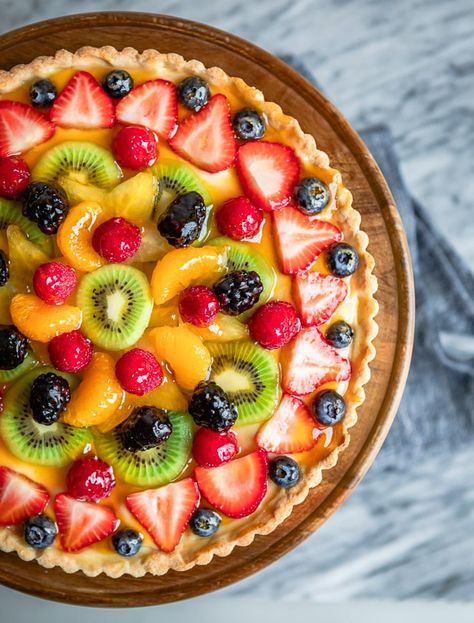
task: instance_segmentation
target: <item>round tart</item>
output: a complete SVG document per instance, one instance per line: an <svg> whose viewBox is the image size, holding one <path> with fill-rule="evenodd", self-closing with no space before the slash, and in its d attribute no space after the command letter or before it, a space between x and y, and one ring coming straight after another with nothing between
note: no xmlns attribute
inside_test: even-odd
<svg viewBox="0 0 474 623"><path fill-rule="evenodd" d="M205 564L275 529L336 464L339 453L350 443L349 430L356 422L375 351L372 342L377 333L374 264L350 193L313 138L303 133L297 121L240 79L173 54L86 47L73 54L64 50L0 74L0 443L0 548L42 565L90 575L159 574Z"/></svg>

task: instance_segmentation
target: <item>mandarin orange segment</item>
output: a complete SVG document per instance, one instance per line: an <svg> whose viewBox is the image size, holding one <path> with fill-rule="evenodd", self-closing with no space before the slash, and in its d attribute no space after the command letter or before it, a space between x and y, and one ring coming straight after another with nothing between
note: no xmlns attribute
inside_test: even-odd
<svg viewBox="0 0 474 623"><path fill-rule="evenodd" d="M124 393L115 376L115 360L106 353L96 352L93 356L92 360L85 372L84 378L79 386L72 394L71 400L63 414L63 420L68 424L78 427L85 427L102 425L114 416L124 400Z"/></svg>
<svg viewBox="0 0 474 623"><path fill-rule="evenodd" d="M93 249L92 242L93 228L97 223L103 211L99 203L92 202L82 202L71 209L58 231L56 241L61 252L71 266L82 272L92 272L105 264L105 260Z"/></svg>
<svg viewBox="0 0 474 623"><path fill-rule="evenodd" d="M49 305L33 294L18 294L13 297L10 306L10 312L13 322L22 333L30 339L43 343L47 343L60 334L78 329L81 325L82 317L82 311L77 307L69 305Z"/></svg>
<svg viewBox="0 0 474 623"><path fill-rule="evenodd" d="M160 305L175 297L183 289L195 283L204 284L213 283L219 275L226 270L226 251L225 247L204 246L199 248L191 247L172 250L161 260L157 263L152 275L151 286L156 305Z"/></svg>

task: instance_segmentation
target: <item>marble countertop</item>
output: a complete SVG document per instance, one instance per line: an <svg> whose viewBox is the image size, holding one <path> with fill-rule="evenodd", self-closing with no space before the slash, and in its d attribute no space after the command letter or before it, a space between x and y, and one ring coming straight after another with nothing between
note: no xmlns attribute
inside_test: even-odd
<svg viewBox="0 0 474 623"><path fill-rule="evenodd" d="M329 96L357 128L380 122L390 126L405 179L412 194L428 209L435 223L474 270L474 222L471 205L474 194L474 7L472 0L288 0L208 0L203 4L192 0L134 0L134 11L157 11L205 22L240 35L279 55L296 54L309 66ZM474 580L474 491L470 484L474 479L474 451L468 447L455 455L442 458L430 456L401 470L374 468L343 507L318 532L291 553L261 573L221 592L221 596L268 597L272 599L331 601L367 598L384 599L431 599L472 600ZM2 32L36 21L63 14L97 10L98 2L65 0L0 0ZM100 10L127 10L131 5L123 0L101 0Z"/></svg>

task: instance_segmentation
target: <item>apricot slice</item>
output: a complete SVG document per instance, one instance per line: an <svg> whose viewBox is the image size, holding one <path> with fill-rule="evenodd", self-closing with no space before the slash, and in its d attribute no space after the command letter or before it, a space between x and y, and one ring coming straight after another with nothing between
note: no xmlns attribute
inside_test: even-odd
<svg viewBox="0 0 474 623"><path fill-rule="evenodd" d="M81 326L82 316L81 310L77 307L69 305L49 305L33 294L18 294L13 297L10 306L10 313L13 322L22 333L28 338L39 342L46 343L50 341L59 334L72 331L77 329Z"/></svg>

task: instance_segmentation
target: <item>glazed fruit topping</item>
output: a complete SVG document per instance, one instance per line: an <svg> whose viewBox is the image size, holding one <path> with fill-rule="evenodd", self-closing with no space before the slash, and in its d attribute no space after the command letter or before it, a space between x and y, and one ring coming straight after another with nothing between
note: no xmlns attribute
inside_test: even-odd
<svg viewBox="0 0 474 623"><path fill-rule="evenodd" d="M196 481L201 492L210 504L227 516L233 518L241 518L249 515L257 509L264 497L267 490L267 458L265 450L259 449L257 451L219 466L211 468L197 467L195 471Z"/></svg>
<svg viewBox="0 0 474 623"><path fill-rule="evenodd" d="M196 388L189 403L189 412L196 424L210 429L217 432L221 432L226 431L234 425L237 419L238 414L236 406L229 398L223 389L214 382L201 381Z"/></svg>
<svg viewBox="0 0 474 623"><path fill-rule="evenodd" d="M55 126L41 113L32 108L32 107L22 103L8 100L0 100L0 157L6 157L23 153L33 147L48 140L55 133Z"/></svg>
<svg viewBox="0 0 474 623"><path fill-rule="evenodd" d="M279 348L291 341L301 328L301 322L293 305L284 301L271 301L261 306L254 314L249 322L249 329L251 337L263 347L267 349L272 349Z"/></svg>
<svg viewBox="0 0 474 623"><path fill-rule="evenodd" d="M357 269L359 265L359 257L355 248L346 243L339 243L331 246L328 250L328 264L331 271L334 275L341 277L347 277L353 274Z"/></svg>
<svg viewBox="0 0 474 623"><path fill-rule="evenodd" d="M28 339L13 325L0 325L0 370L11 370L22 364L28 352Z"/></svg>
<svg viewBox="0 0 474 623"><path fill-rule="evenodd" d="M231 316L236 316L252 308L258 301L263 290L263 285L259 275L254 271L237 270L229 273L223 277L214 285L213 289L219 301L222 310Z"/></svg>
<svg viewBox="0 0 474 623"><path fill-rule="evenodd" d="M290 203L299 173L299 160L291 148L283 144L265 141L251 141L240 146L236 160L236 170L245 193L254 204L266 211L277 210Z"/></svg>
<svg viewBox="0 0 474 623"><path fill-rule="evenodd" d="M22 193L29 184L31 175L29 167L22 158L14 156L6 158L0 158L0 196L11 199L19 199Z"/></svg>
<svg viewBox="0 0 474 623"><path fill-rule="evenodd" d="M189 246L199 238L206 216L206 208L202 196L194 191L177 196L161 216L158 223L158 230L163 237L173 246L179 248Z"/></svg>
<svg viewBox="0 0 474 623"><path fill-rule="evenodd" d="M126 126L119 131L113 141L112 148L114 156L120 166L134 170L141 170L153 165L157 159L158 153L157 140L154 133L146 128L135 126Z"/></svg>
<svg viewBox="0 0 474 623"><path fill-rule="evenodd" d="M0 288L6 285L8 281L10 276L8 258L6 254L3 250L0 250Z"/></svg>
<svg viewBox="0 0 474 623"><path fill-rule="evenodd" d="M323 275L316 272L296 274L293 284L295 297L301 317L302 321L304 325L319 325L325 323L332 315L341 302L347 297L348 288L345 281L337 277L329 275Z"/></svg>
<svg viewBox="0 0 474 623"><path fill-rule="evenodd" d="M210 173L215 173L227 169L234 163L236 152L236 143L232 126L229 102L223 94L216 94L209 101L200 111L189 116L182 121L176 133L169 141L170 146L182 157L190 161L198 167Z"/></svg>
<svg viewBox="0 0 474 623"><path fill-rule="evenodd" d="M232 459L239 451L238 439L232 431L219 432L203 427L196 432L193 442L193 456L198 465L205 467L215 467Z"/></svg>
<svg viewBox="0 0 474 623"><path fill-rule="evenodd" d="M10 306L10 313L13 321L20 331L30 339L44 343L50 342L53 338L62 333L75 330L80 326L82 317L81 310L77 307L65 304L56 306L49 305L33 294L18 294L13 297Z"/></svg>
<svg viewBox="0 0 474 623"><path fill-rule="evenodd" d="M135 88L118 103L116 110L117 120L124 125L139 125L144 126L155 132L161 138L167 140L175 133L177 125L177 99L176 88L172 82L165 80L157 79L148 81Z"/></svg>
<svg viewBox="0 0 474 623"><path fill-rule="evenodd" d="M201 78L197 76L191 76L185 79L178 85L178 95L180 103L190 110L197 112L207 104L210 96L208 84Z"/></svg>
<svg viewBox="0 0 474 623"><path fill-rule="evenodd" d="M262 211L253 204L245 197L242 196L230 199L220 206L215 215L216 224L220 233L234 240L241 240L247 238L251 238L259 232L263 219Z"/></svg>
<svg viewBox="0 0 474 623"><path fill-rule="evenodd" d="M307 270L320 254L334 243L342 239L342 231L330 222L312 219L293 207L289 207L274 213L274 227L278 253L283 272L287 274L294 274Z"/></svg>
<svg viewBox="0 0 474 623"><path fill-rule="evenodd" d="M29 93L31 104L36 108L43 108L51 106L57 97L57 91L54 83L47 79L40 79L33 83L30 88Z"/></svg>
<svg viewBox="0 0 474 623"><path fill-rule="evenodd" d="M48 426L58 421L60 415L65 409L71 398L71 392L68 381L64 378L53 373L46 373L37 377L32 384L29 402L32 414L34 420L40 424Z"/></svg>
<svg viewBox="0 0 474 623"><path fill-rule="evenodd" d="M180 295L179 300L179 311L181 316L184 321L199 327L205 327L210 325L216 317L220 309L219 301L215 293L209 288L205 286L193 286L183 290Z"/></svg>
<svg viewBox="0 0 474 623"><path fill-rule="evenodd" d="M27 544L36 549L45 549L53 544L57 535L57 527L54 521L44 514L41 514L27 519L24 525L24 538Z"/></svg>
<svg viewBox="0 0 474 623"><path fill-rule="evenodd" d="M33 286L36 294L45 302L52 305L58 305L64 303L66 299L70 296L75 289L77 284L77 278L74 270L70 267L60 262L49 262L38 267L33 276Z"/></svg>
<svg viewBox="0 0 474 623"><path fill-rule="evenodd" d="M163 371L160 364L151 352L138 348L134 348L123 355L117 362L115 368L116 375L119 382L123 389L129 393L141 396L153 390L159 386L163 379Z"/></svg>
<svg viewBox="0 0 474 623"><path fill-rule="evenodd" d="M345 417L346 407L343 397L337 392L333 390L323 390L317 394L312 403L312 409L314 416L319 423L324 426L331 426L338 423Z"/></svg>
<svg viewBox="0 0 474 623"><path fill-rule="evenodd" d="M337 321L330 325L326 332L325 336L328 342L336 349L347 348L352 342L354 336L354 332L351 326L346 321Z"/></svg>
<svg viewBox="0 0 474 623"><path fill-rule="evenodd" d="M140 551L143 541L143 536L139 533L130 529L122 530L115 533L112 538L112 543L115 550L121 557L131 557L136 555Z"/></svg>
<svg viewBox="0 0 474 623"><path fill-rule="evenodd" d="M110 72L103 78L102 86L107 94L114 99L121 99L133 89L134 83L132 77L128 72L122 69L118 69Z"/></svg>
<svg viewBox="0 0 474 623"><path fill-rule="evenodd" d="M328 204L331 197L330 194L329 189L323 181L314 177L307 177L300 180L295 189L295 199L300 210L307 215L314 215L320 213Z"/></svg>
<svg viewBox="0 0 474 623"><path fill-rule="evenodd" d="M133 256L138 251L141 241L141 233L138 227L125 219L121 217L115 217L104 222L96 228L92 237L92 246L96 252L109 262L114 263L121 263Z"/></svg>
<svg viewBox="0 0 474 623"><path fill-rule="evenodd" d="M266 128L265 121L262 115L250 108L244 108L236 113L233 119L233 127L237 138L244 141L261 139L264 136Z"/></svg>
<svg viewBox="0 0 474 623"><path fill-rule="evenodd" d="M130 511L151 536L158 547L165 552L172 552L179 543L182 535L188 524L191 516L199 501L199 494L195 482L190 478L186 478L157 489L146 490L130 494L126 500L127 506Z"/></svg>
<svg viewBox="0 0 474 623"><path fill-rule="evenodd" d="M48 350L51 362L57 370L65 372L79 372L88 366L91 361L93 353L93 346L91 341L82 334L80 330L73 331L64 333L53 338L49 343Z"/></svg>
<svg viewBox="0 0 474 623"><path fill-rule="evenodd" d="M49 501L49 492L41 485L7 467L0 466L0 526L16 525L31 517L43 512Z"/></svg>
<svg viewBox="0 0 474 623"><path fill-rule="evenodd" d="M285 456L279 456L269 462L269 476L274 483L279 486L286 489L292 488L300 481L301 473L298 463L293 458Z"/></svg>
<svg viewBox="0 0 474 623"><path fill-rule="evenodd" d="M148 450L156 447L163 443L171 436L172 430L172 425L165 411L152 406L144 406L135 408L130 416L122 425L120 431L123 444L126 449L132 452L136 452Z"/></svg>
<svg viewBox="0 0 474 623"><path fill-rule="evenodd" d="M218 530L221 522L221 518L218 513L210 509L203 508L199 508L194 511L191 517L189 525L194 534L200 537L210 537Z"/></svg>
<svg viewBox="0 0 474 623"><path fill-rule="evenodd" d="M32 182L26 188L22 196L23 214L25 216L38 225L39 229L46 235L56 234L61 224L66 217L69 207L67 198L63 190L59 187L50 185L43 182Z"/></svg>
<svg viewBox="0 0 474 623"><path fill-rule="evenodd" d="M113 102L92 75L85 71L80 71L73 75L55 101L50 111L50 118L57 126L87 129L98 128L111 128L115 123L115 111Z"/></svg>
<svg viewBox="0 0 474 623"><path fill-rule="evenodd" d="M105 462L94 456L86 456L76 461L69 470L67 476L67 493L79 501L97 502L109 496L115 485L115 479L112 467Z"/></svg>

